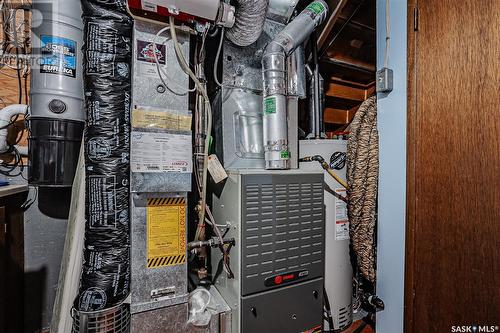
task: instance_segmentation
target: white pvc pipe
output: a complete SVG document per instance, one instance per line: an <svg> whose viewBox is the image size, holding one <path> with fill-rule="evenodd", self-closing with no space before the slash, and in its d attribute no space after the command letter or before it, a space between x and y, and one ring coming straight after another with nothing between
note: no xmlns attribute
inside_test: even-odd
<svg viewBox="0 0 500 333"><path fill-rule="evenodd" d="M0 112L0 128L4 128L0 130L0 153L5 153L9 148L7 141L8 129L6 126L11 122L11 118L16 115L22 114L26 114L29 109L29 106L22 104L14 104L3 108ZM15 146L18 151L22 155L28 155L27 147L16 146Z"/></svg>

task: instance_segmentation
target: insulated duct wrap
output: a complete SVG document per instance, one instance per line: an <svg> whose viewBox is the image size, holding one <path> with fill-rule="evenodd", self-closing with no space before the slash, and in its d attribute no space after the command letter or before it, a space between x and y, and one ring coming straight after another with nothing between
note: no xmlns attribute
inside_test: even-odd
<svg viewBox="0 0 500 333"><path fill-rule="evenodd" d="M89 0L82 2L84 26L84 80L86 123L84 136L85 148L86 182L85 214L86 220L84 259L80 289L80 294L75 307L80 311L95 311L112 307L122 302L128 296L130 289L130 248L129 225L129 172L131 81L130 73L131 57L132 20L127 13L124 0Z"/></svg>
<svg viewBox="0 0 500 333"><path fill-rule="evenodd" d="M235 23L233 27L227 31L226 36L230 41L239 46L245 47L253 43L258 39L262 32L268 8L269 0L237 0L235 3Z"/></svg>
<svg viewBox="0 0 500 333"><path fill-rule="evenodd" d="M263 121L263 134L265 153L265 169L290 169L290 153L288 145L287 102L287 81L286 58L306 40L309 36L325 19L328 13L328 5L322 0L312 2L267 45L262 60L262 67L264 94L263 105L264 114Z"/></svg>
<svg viewBox="0 0 500 333"><path fill-rule="evenodd" d="M348 212L350 228L350 235L358 269L364 278L371 282L375 282L376 276L376 243L375 239L379 162L379 146L377 124L377 114L376 97L372 96L362 103L351 124L347 152L347 180L349 189Z"/></svg>

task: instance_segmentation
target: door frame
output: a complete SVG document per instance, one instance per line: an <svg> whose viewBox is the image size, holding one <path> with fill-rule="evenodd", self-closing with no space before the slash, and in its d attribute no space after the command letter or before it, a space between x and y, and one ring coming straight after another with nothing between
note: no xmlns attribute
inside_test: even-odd
<svg viewBox="0 0 500 333"><path fill-rule="evenodd" d="M407 7L407 110L407 164L406 223L405 275L404 310L404 333L414 333L414 274L416 262L415 244L416 242L416 171L415 165L416 157L416 129L417 123L416 115L417 105L416 76L417 72L416 68L417 64L416 57L418 33L418 0L408 0Z"/></svg>

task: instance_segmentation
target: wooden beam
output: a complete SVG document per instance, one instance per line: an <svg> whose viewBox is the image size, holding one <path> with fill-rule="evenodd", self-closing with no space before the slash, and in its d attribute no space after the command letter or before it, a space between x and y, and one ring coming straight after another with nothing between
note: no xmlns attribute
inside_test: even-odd
<svg viewBox="0 0 500 333"><path fill-rule="evenodd" d="M372 86L365 90L365 100L372 96L375 92L376 87L374 83Z"/></svg>
<svg viewBox="0 0 500 333"><path fill-rule="evenodd" d="M328 38L330 33L339 17L342 10L346 4L348 0L335 0L329 3L332 13L329 18L322 31L320 34L317 42L318 50L321 50Z"/></svg>
<svg viewBox="0 0 500 333"><path fill-rule="evenodd" d="M335 83L330 83L326 91L326 96L339 98L357 101L364 101L366 96L365 89L356 88L348 86Z"/></svg>
<svg viewBox="0 0 500 333"><path fill-rule="evenodd" d="M341 84L345 84L363 89L368 89L372 87L375 83L375 81L365 84L353 81L343 79L339 77L334 76L330 76L330 81Z"/></svg>
<svg viewBox="0 0 500 333"><path fill-rule="evenodd" d="M355 114L359 108L359 106L357 106L350 109L344 110L345 109L326 108L324 114L324 122L326 123L337 124L349 124L352 120Z"/></svg>

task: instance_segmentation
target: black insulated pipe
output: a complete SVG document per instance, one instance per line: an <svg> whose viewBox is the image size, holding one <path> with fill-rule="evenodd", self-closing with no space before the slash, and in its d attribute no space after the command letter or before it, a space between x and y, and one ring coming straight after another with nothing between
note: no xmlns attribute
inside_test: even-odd
<svg viewBox="0 0 500 333"><path fill-rule="evenodd" d="M84 133L86 178L85 183L85 217L86 221L84 251L84 258L79 295L75 302L75 307L78 311L89 312L106 310L119 305L126 299L130 292L129 180L131 81L131 45L133 22L127 12L125 0L82 0L84 28L84 81L86 124Z"/></svg>

